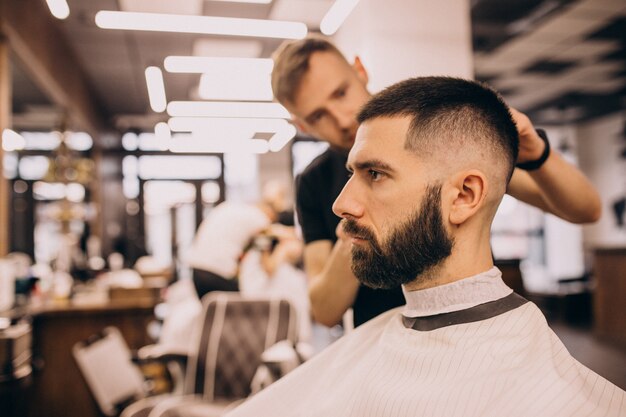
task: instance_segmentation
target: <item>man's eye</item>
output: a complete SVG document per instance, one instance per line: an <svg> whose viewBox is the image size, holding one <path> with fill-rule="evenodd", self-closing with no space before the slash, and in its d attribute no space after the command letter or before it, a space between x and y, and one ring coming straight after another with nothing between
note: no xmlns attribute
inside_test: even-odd
<svg viewBox="0 0 626 417"><path fill-rule="evenodd" d="M368 172L369 175L371 180L373 181L377 181L381 179L382 175L383 174L379 172L374 170L369 169Z"/></svg>
<svg viewBox="0 0 626 417"><path fill-rule="evenodd" d="M310 123L313 124L320 120L321 116L320 114L314 114L310 119Z"/></svg>

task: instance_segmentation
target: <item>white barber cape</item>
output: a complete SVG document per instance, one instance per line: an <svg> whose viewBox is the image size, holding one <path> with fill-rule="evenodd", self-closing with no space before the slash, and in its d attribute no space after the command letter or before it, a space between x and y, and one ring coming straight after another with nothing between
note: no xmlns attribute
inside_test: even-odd
<svg viewBox="0 0 626 417"><path fill-rule="evenodd" d="M625 392L575 360L548 326L544 317L536 306L513 293L503 282L498 268L493 268L487 272L449 284L420 291L406 292L407 305L385 313L347 335L282 379L254 396L226 416L253 416L258 417L351 416L356 417L383 416L626 416Z"/></svg>

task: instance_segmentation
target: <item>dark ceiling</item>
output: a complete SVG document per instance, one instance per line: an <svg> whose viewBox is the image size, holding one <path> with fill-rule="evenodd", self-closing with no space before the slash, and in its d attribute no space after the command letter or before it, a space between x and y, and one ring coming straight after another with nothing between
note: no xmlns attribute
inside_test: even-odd
<svg viewBox="0 0 626 417"><path fill-rule="evenodd" d="M472 11L473 42L476 59L476 78L489 83L501 91L509 102L527 113L538 123L555 124L581 122L626 109L626 2L622 0L584 0L580 1L564 0L478 0L473 2Z"/></svg>

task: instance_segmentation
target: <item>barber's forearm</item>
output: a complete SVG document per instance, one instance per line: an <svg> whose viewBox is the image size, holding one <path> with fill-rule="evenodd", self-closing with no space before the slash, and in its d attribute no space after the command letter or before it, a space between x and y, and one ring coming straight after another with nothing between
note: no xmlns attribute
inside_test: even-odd
<svg viewBox="0 0 626 417"><path fill-rule="evenodd" d="M538 169L527 171L516 169L510 182L508 192L513 196L527 203L558 216L565 220L575 223L584 223L596 221L600 217L601 211L601 204L598 194L593 186L577 168L564 160L556 151L552 150L549 154L548 158ZM515 109L510 109L517 127L520 141L518 158L517 162L524 164L540 160L546 150L547 140L536 130L528 117Z"/></svg>
<svg viewBox="0 0 626 417"><path fill-rule="evenodd" d="M552 151L548 159L540 169L528 172L540 189L541 195L549 211L564 219L573 223L585 223L597 221L601 214L601 200L593 185L578 169L569 163L556 152Z"/></svg>
<svg viewBox="0 0 626 417"><path fill-rule="evenodd" d="M327 262L321 273L313 277L309 285L309 293L312 315L317 322L330 327L340 322L344 313L352 306L360 284L351 271L350 244L339 240L334 246Z"/></svg>

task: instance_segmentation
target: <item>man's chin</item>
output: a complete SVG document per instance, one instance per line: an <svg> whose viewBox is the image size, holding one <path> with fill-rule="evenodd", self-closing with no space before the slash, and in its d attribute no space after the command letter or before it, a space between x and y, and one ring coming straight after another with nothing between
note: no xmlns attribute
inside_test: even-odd
<svg viewBox="0 0 626 417"><path fill-rule="evenodd" d="M377 290L387 290L398 287L400 284L391 283L377 279L377 277L371 277L375 279L370 279L370 276L362 274L358 274L357 272L353 270L358 281L363 285L369 288Z"/></svg>

